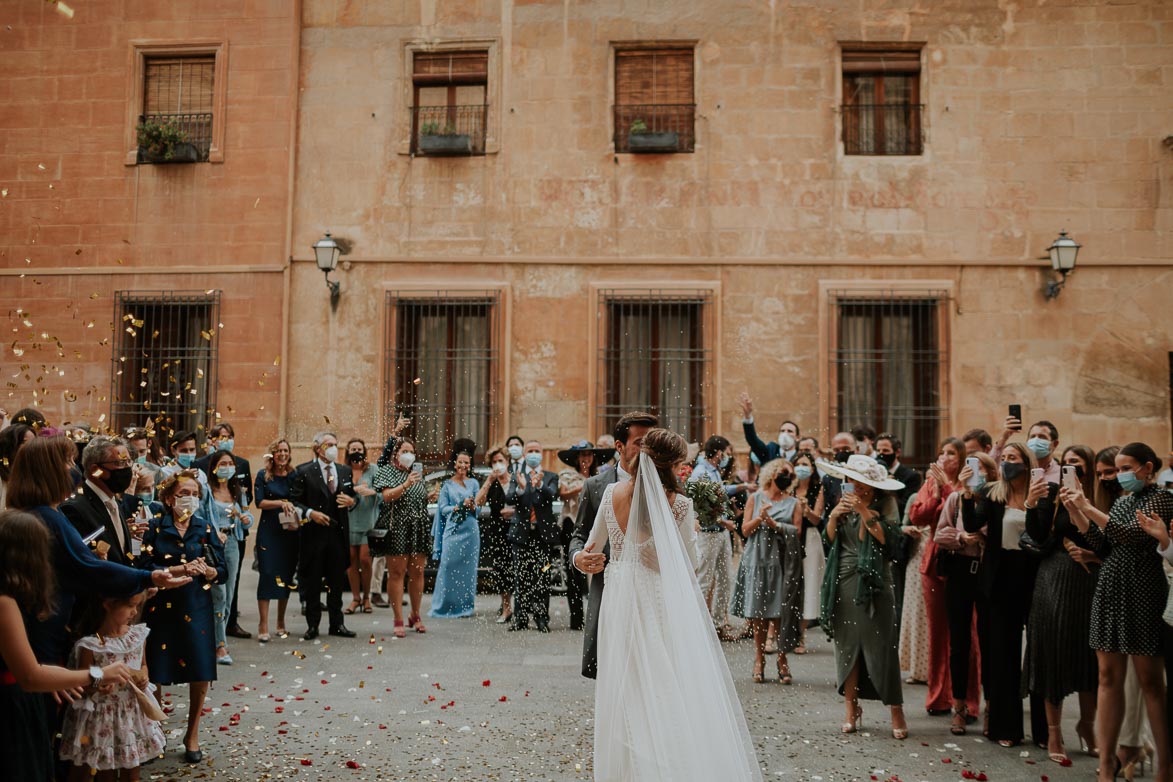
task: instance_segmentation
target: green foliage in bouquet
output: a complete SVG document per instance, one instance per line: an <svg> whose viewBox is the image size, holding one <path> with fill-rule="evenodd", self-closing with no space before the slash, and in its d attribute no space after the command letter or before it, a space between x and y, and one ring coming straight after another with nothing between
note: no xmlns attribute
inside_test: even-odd
<svg viewBox="0 0 1173 782"><path fill-rule="evenodd" d="M720 528L719 520L723 518L728 507L723 485L707 480L688 481L685 485L685 493L692 500L696 514L702 530L712 531Z"/></svg>

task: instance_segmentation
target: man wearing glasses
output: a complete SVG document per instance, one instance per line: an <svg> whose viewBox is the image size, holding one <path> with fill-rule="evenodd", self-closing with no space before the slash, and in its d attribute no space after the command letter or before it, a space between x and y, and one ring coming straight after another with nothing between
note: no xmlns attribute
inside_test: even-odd
<svg viewBox="0 0 1173 782"><path fill-rule="evenodd" d="M100 529L105 530L90 545L97 553L109 561L133 567L134 539L143 533L128 524L119 507L118 498L135 480L134 467L124 440L105 436L94 436L82 452L83 487L80 494L76 494L59 507L83 538Z"/></svg>

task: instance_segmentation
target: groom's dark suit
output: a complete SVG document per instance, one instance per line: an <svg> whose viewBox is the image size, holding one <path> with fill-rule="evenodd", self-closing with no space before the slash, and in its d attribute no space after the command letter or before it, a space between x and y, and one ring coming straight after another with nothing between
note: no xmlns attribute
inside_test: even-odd
<svg viewBox="0 0 1173 782"><path fill-rule="evenodd" d="M572 562L576 553L583 550L592 530L606 487L618 481L618 466L585 481L574 530L569 546L569 555ZM597 672L597 644L598 622L603 590L605 585L603 572L591 575L587 608L583 647L582 676L595 679ZM610 551L608 542L601 551L609 558Z"/></svg>

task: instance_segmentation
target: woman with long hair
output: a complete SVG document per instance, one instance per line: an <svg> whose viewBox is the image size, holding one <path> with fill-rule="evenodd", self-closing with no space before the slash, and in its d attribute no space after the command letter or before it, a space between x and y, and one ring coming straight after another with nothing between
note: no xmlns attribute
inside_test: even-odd
<svg viewBox="0 0 1173 782"><path fill-rule="evenodd" d="M289 498L293 469L290 443L281 437L268 445L264 468L257 472L254 483L255 503L261 514L255 543L259 574L257 588L258 614L258 642L265 643L270 642L269 623L271 601L276 600L278 605L275 635L282 639L289 637L286 622L286 613L291 590L294 586L300 548L299 521L296 508ZM286 522L282 523L283 514Z"/></svg>
<svg viewBox="0 0 1173 782"><path fill-rule="evenodd" d="M1166 718L1162 620L1169 590L1156 540L1145 530L1145 524L1168 525L1173 516L1173 495L1154 484L1162 463L1150 446L1136 441L1122 447L1115 457L1116 478L1124 494L1114 502L1108 514L1097 509L1079 487L1061 489L1060 496L1075 525L1093 546L1111 545L1101 567L1092 604L1090 643L1097 653L1099 676L1096 740L1102 756L1111 760L1100 764L1100 782L1111 780L1121 765L1116 746L1124 710L1123 689L1127 664L1133 663L1142 690L1157 755L1157 779L1168 779L1169 741Z"/></svg>
<svg viewBox="0 0 1173 782"><path fill-rule="evenodd" d="M225 563L228 573L224 582L213 587L212 592L216 607L216 616L217 663L227 665L233 664L226 643L229 616L240 566L240 545L245 539L246 530L252 525L253 517L243 506L243 491L239 481L235 480L236 462L231 451L222 449L214 452L209 459L206 472L210 494L210 503L206 505L211 511L213 525L225 552Z"/></svg>
<svg viewBox="0 0 1173 782"><path fill-rule="evenodd" d="M368 450L364 441L358 438L351 438L346 445L346 460L352 471L352 480L356 496L356 504L349 509L349 533L350 563L347 572L352 598L350 605L344 610L344 614L353 614L360 610L364 613L373 613L373 606L371 600L372 568L372 558L370 554L368 534L378 517L379 494L373 488L378 469L368 461Z"/></svg>
<svg viewBox="0 0 1173 782"><path fill-rule="evenodd" d="M474 614L480 546L480 534L476 500L480 490L479 482L472 475L474 444L465 440L453 453L449 464L455 474L441 486L432 534L433 540L433 558L439 561L429 617L468 617Z"/></svg>
<svg viewBox="0 0 1173 782"><path fill-rule="evenodd" d="M803 625L798 644L793 651L800 655L805 654L805 631L818 622L820 610L820 592L825 566L825 554L821 535L822 519L815 511L822 486L822 479L816 467L816 457L813 452L800 450L793 458L796 485L794 492L801 510L801 523L798 528L800 540L803 544L803 594L802 603Z"/></svg>
<svg viewBox="0 0 1173 782"><path fill-rule="evenodd" d="M427 489L422 480L422 468L417 464L414 443L409 438L392 435L385 447L392 455L387 465L381 465L375 479L374 488L381 493L382 501L375 527L376 535L370 544L372 557L385 556L387 560L389 597L394 616L393 633L396 638L406 637L406 629L413 629L418 633L425 633L426 629L420 617L426 560L432 549ZM411 611L405 628L402 609L405 576Z"/></svg>
<svg viewBox="0 0 1173 782"><path fill-rule="evenodd" d="M475 499L476 505L489 507L489 516L482 529L481 557L493 570L495 586L501 597L501 604L497 612L496 624L507 624L512 619L511 596L513 579L511 559L511 547L507 539L508 518L515 510L510 506L512 489L509 456L503 448L494 448L488 452L486 459L491 468Z"/></svg>

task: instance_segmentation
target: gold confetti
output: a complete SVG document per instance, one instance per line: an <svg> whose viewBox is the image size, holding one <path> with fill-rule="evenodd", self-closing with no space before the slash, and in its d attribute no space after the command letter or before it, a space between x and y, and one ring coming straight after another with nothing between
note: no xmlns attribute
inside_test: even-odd
<svg viewBox="0 0 1173 782"><path fill-rule="evenodd" d="M68 19L73 19L75 11L67 4L60 0L56 0L54 4L57 11Z"/></svg>

